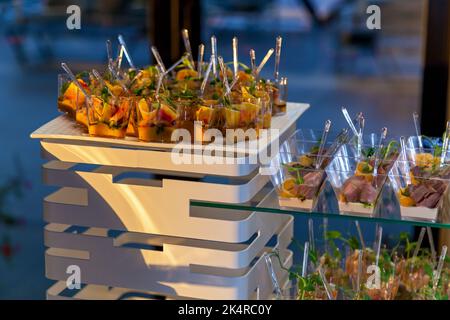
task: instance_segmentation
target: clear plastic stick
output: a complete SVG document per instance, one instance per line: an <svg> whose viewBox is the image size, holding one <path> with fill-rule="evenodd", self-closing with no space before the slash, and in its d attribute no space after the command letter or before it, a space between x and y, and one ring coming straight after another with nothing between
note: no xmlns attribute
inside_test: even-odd
<svg viewBox="0 0 450 320"><path fill-rule="evenodd" d="M122 35L120 33L118 36L118 40L122 47L128 62L131 68L136 69L136 68L131 57L128 50L124 39Z"/></svg>
<svg viewBox="0 0 450 320"><path fill-rule="evenodd" d="M419 120L419 116L417 112L413 112L413 120L415 128L417 138L418 138L419 147L420 153L423 153L423 145L421 133Z"/></svg>
<svg viewBox="0 0 450 320"><path fill-rule="evenodd" d="M412 260L414 262L415 259L418 255L426 230L426 228L424 227L422 227L420 232L419 235L417 242L416 241L416 246L413 253ZM413 264L411 265L411 269L413 269Z"/></svg>
<svg viewBox="0 0 450 320"><path fill-rule="evenodd" d="M151 50L156 61L162 72L164 73L166 72L166 68L159 53L158 49L154 46L153 47L152 45Z"/></svg>
<svg viewBox="0 0 450 320"><path fill-rule="evenodd" d="M116 58L117 72L118 75L120 70L123 58L124 49L123 46L119 44L117 60Z"/></svg>
<svg viewBox="0 0 450 320"><path fill-rule="evenodd" d="M198 48L198 54L197 69L198 77L200 78L202 74L203 63L204 57L204 51L205 47L204 44L200 44Z"/></svg>
<svg viewBox="0 0 450 320"><path fill-rule="evenodd" d="M97 70L96 69L92 69L92 73L94 76L100 83L104 88L105 86L107 90L110 95L114 98L116 98L116 97L110 89L106 84L104 80Z"/></svg>
<svg viewBox="0 0 450 320"><path fill-rule="evenodd" d="M257 68L256 73L257 76L259 77L260 74L265 65L268 61L274 52L274 49L272 48L270 49L269 49L267 53Z"/></svg>
<svg viewBox="0 0 450 320"><path fill-rule="evenodd" d="M381 226L377 226L377 235L375 245L376 251L375 249L376 255L376 260L375 262L377 267L379 263L380 254L381 250L381 246L383 229Z"/></svg>
<svg viewBox="0 0 450 320"><path fill-rule="evenodd" d="M377 185L377 180L376 178L378 174L378 167L380 162L381 152L384 146L385 141L387 134L387 129L385 126L381 131L379 143L377 149L375 153L374 165L373 169L373 173L375 188Z"/></svg>
<svg viewBox="0 0 450 320"><path fill-rule="evenodd" d="M256 72L256 54L254 49L252 49L250 50L250 54L251 70L253 75L255 76Z"/></svg>
<svg viewBox="0 0 450 320"><path fill-rule="evenodd" d="M326 155L332 155L340 148L342 144L346 143L348 139L348 130L349 129L345 128L341 130L341 131L335 139L334 141L327 151Z"/></svg>
<svg viewBox="0 0 450 320"><path fill-rule="evenodd" d="M109 64L113 61L112 54L112 44L110 40L108 40L110 39L106 40L106 46L107 56L108 64Z"/></svg>
<svg viewBox="0 0 450 320"><path fill-rule="evenodd" d="M316 159L316 169L320 168L321 165L323 160L323 156L322 155L327 139L331 126L331 120L326 120L319 147L318 153Z"/></svg>
<svg viewBox="0 0 450 320"><path fill-rule="evenodd" d="M229 86L229 88L226 93L226 95L230 94L233 88L237 83L238 82L240 77L239 74L238 74Z"/></svg>
<svg viewBox="0 0 450 320"><path fill-rule="evenodd" d="M406 141L404 136L401 136L400 139L400 143L402 156L402 160L404 161L408 161L406 147Z"/></svg>
<svg viewBox="0 0 450 320"><path fill-rule="evenodd" d="M447 252L447 247L445 244L443 247L442 245L441 255L440 255L436 271L434 272L433 281L433 291L435 292L439 283L439 282L441 275Z"/></svg>
<svg viewBox="0 0 450 320"><path fill-rule="evenodd" d="M311 249L312 250L314 251L315 249L315 245L314 230L314 226L313 219L308 219L308 229L309 241Z"/></svg>
<svg viewBox="0 0 450 320"><path fill-rule="evenodd" d="M344 107L342 107L341 110L347 122L355 136L358 137L359 133L354 124L346 108Z"/></svg>
<svg viewBox="0 0 450 320"><path fill-rule="evenodd" d="M69 76L71 80L77 87L85 96L88 101L88 103L91 99L91 97L83 87L78 81L76 78L76 77L67 65L65 62L61 63L61 66L64 70Z"/></svg>
<svg viewBox="0 0 450 320"><path fill-rule="evenodd" d="M211 56L210 61L206 70L204 78L201 85L200 91L200 95L202 98L210 75L213 63L213 60L216 58L213 56Z"/></svg>
<svg viewBox="0 0 450 320"><path fill-rule="evenodd" d="M363 263L362 262L364 250L359 250L358 257L358 266L356 284L356 290L358 295L359 295L361 286L361 280Z"/></svg>
<svg viewBox="0 0 450 320"><path fill-rule="evenodd" d="M280 299L282 295L281 288L276 277L271 258L271 254L270 256L266 251L264 254L264 256L265 262L267 266L269 274L271 278L272 284L274 288L276 294L276 298L279 299Z"/></svg>
<svg viewBox="0 0 450 320"><path fill-rule="evenodd" d="M218 78L217 58L217 40L215 36L211 36L211 56L212 56L216 57L213 59L213 72L214 78Z"/></svg>
<svg viewBox="0 0 450 320"><path fill-rule="evenodd" d="M362 112L359 112L357 116L356 121L358 125L359 129L358 134L359 132L358 137L357 153L358 159L360 156L362 151L363 139L363 135L365 124L365 119Z"/></svg>
<svg viewBox="0 0 450 320"><path fill-rule="evenodd" d="M409 173L406 176L406 184L409 185L411 184L411 176L408 159L407 160L406 141L404 136L401 136L400 139L400 144L401 148L402 158L404 162L403 163L405 166L405 171Z"/></svg>
<svg viewBox="0 0 450 320"><path fill-rule="evenodd" d="M435 248L433 236L431 227L426 227L427 229L427 233L429 241L430 249L431 253L431 257L434 265L435 265L437 256L436 250Z"/></svg>
<svg viewBox="0 0 450 320"><path fill-rule="evenodd" d="M447 121L445 134L442 148L440 160L440 166L442 167L445 163L446 157L448 150L449 145L450 127L450 121Z"/></svg>
<svg viewBox="0 0 450 320"><path fill-rule="evenodd" d="M328 253L328 243L327 239L328 227L328 218L323 218L323 236L325 249L325 253Z"/></svg>
<svg viewBox="0 0 450 320"><path fill-rule="evenodd" d="M321 266L319 266L318 269L319 274L322 282L324 286L325 290L328 300L334 300L332 293L332 291L331 287L328 282L326 278L323 270Z"/></svg>
<svg viewBox="0 0 450 320"><path fill-rule="evenodd" d="M232 40L233 58L233 64L234 78L235 80L238 74L239 65L238 62L238 38L236 37L235 36Z"/></svg>
<svg viewBox="0 0 450 320"><path fill-rule="evenodd" d="M355 220L355 224L357 231L358 235L361 245L362 250L365 250L365 243L360 225L358 220Z"/></svg>
<svg viewBox="0 0 450 320"><path fill-rule="evenodd" d="M166 75L166 73L160 72L158 78L158 80L155 93L156 99L159 99L159 94L163 81L163 80Z"/></svg>
<svg viewBox="0 0 450 320"><path fill-rule="evenodd" d="M279 79L279 70L281 53L282 43L282 38L283 37L279 36L276 38L275 57L274 78L277 83Z"/></svg>
<svg viewBox="0 0 450 320"><path fill-rule="evenodd" d="M193 56L190 42L189 37L189 31L186 29L184 29L181 31L184 44L186 51L189 55L189 60L193 68L195 65L193 60Z"/></svg>
<svg viewBox="0 0 450 320"><path fill-rule="evenodd" d="M226 93L230 91L230 88L227 75L227 70L222 57L220 56L219 55L218 60L222 75L222 79Z"/></svg>
<svg viewBox="0 0 450 320"><path fill-rule="evenodd" d="M184 55L168 69L163 73L165 74L169 74L171 72L187 58L188 58L189 54L190 53L188 53Z"/></svg>
<svg viewBox="0 0 450 320"><path fill-rule="evenodd" d="M307 241L304 246L304 252L302 264L302 277L306 277L307 273L309 256L309 242Z"/></svg>

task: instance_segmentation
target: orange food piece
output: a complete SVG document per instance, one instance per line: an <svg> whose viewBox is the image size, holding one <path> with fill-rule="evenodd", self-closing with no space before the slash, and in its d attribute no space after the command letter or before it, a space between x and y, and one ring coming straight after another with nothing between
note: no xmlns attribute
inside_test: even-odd
<svg viewBox="0 0 450 320"><path fill-rule="evenodd" d="M81 104L85 102L85 96L73 82L72 81L64 93L64 98L71 100L79 104ZM78 80L78 81L83 87L86 91L90 91L87 85L83 80L79 79Z"/></svg>
<svg viewBox="0 0 450 320"><path fill-rule="evenodd" d="M371 182L373 179L373 167L368 164L365 162L359 162L356 169L355 176L361 176L365 178L368 182ZM368 173L364 172L366 168L366 166L369 166L371 170L370 171L372 172Z"/></svg>
<svg viewBox="0 0 450 320"><path fill-rule="evenodd" d="M178 71L176 75L176 80L179 81L185 80L187 78L197 78L198 76L198 75L197 71L190 69L183 69L179 71Z"/></svg>
<svg viewBox="0 0 450 320"><path fill-rule="evenodd" d="M241 70L241 71L238 72L239 77L239 81L244 82L249 82L253 81L253 77L252 75L245 72Z"/></svg>
<svg viewBox="0 0 450 320"><path fill-rule="evenodd" d="M403 195L401 191L399 191L398 198L401 206L406 207L411 207L415 206L415 202L411 197Z"/></svg>
<svg viewBox="0 0 450 320"><path fill-rule="evenodd" d="M214 111L213 108L206 107L202 106L196 112L196 120L198 121L202 121L204 125L205 124L208 124L210 121L212 117L213 111Z"/></svg>

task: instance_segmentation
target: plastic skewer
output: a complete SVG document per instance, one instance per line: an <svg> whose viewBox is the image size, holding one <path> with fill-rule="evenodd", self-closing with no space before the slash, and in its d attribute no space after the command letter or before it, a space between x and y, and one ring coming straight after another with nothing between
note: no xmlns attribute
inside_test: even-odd
<svg viewBox="0 0 450 320"><path fill-rule="evenodd" d="M118 52L118 56L116 60L117 62L116 61L117 67L117 74L119 74L119 70L120 71L123 58L124 49L122 45L119 45Z"/></svg>
<svg viewBox="0 0 450 320"><path fill-rule="evenodd" d="M165 75L169 74L171 72L187 58L189 58L186 56L189 56L189 53L188 53L184 55L168 69L164 72Z"/></svg>
<svg viewBox="0 0 450 320"><path fill-rule="evenodd" d="M231 84L230 83L229 88L226 94L228 94L226 95L230 94L233 88L237 83L238 82L240 77L239 74L238 74Z"/></svg>
<svg viewBox="0 0 450 320"><path fill-rule="evenodd" d="M434 265L436 262L436 258L437 256L432 232L431 227L426 227L430 246L431 255L433 263Z"/></svg>
<svg viewBox="0 0 450 320"><path fill-rule="evenodd" d="M359 112L357 116L356 121L358 125L359 129L358 133L358 139L357 154L359 158L362 152L363 139L363 135L365 124L365 119L362 112Z"/></svg>
<svg viewBox="0 0 450 320"><path fill-rule="evenodd" d="M322 268L323 267L319 266L318 269L319 274L324 286L328 300L334 300L333 296L332 295L332 290L326 278Z"/></svg>
<svg viewBox="0 0 450 320"><path fill-rule="evenodd" d="M324 128L321 139L317 156L316 165L316 169L317 169L321 166L323 159L323 158L322 154L326 143L330 128L331 128L331 120L326 120L324 127Z"/></svg>
<svg viewBox="0 0 450 320"><path fill-rule="evenodd" d="M154 46L152 46L151 49L152 52L158 65L163 73L167 72L166 71L166 68L159 53L158 49Z"/></svg>
<svg viewBox="0 0 450 320"><path fill-rule="evenodd" d="M110 65L111 64L113 60L112 55L112 44L110 40L108 40L110 39L106 40L106 47L107 55L108 65Z"/></svg>
<svg viewBox="0 0 450 320"><path fill-rule="evenodd" d="M441 254L439 258L439 260L437 268L434 274L433 281L433 291L435 292L439 283L439 282L441 275L447 252L447 246L445 245L442 246Z"/></svg>
<svg viewBox="0 0 450 320"><path fill-rule="evenodd" d="M85 96L89 103L91 101L91 97L83 87L78 81L73 73L67 65L65 62L61 63L61 66L64 70L69 76L72 81Z"/></svg>
<svg viewBox="0 0 450 320"><path fill-rule="evenodd" d="M218 77L217 58L217 40L215 36L213 36L215 35L211 36L211 56L213 56L214 57L213 62L213 72L214 78L216 78Z"/></svg>
<svg viewBox="0 0 450 320"><path fill-rule="evenodd" d="M96 69L92 69L92 73L97 80L99 81L102 86L107 88L108 93L114 98L116 98L116 97L110 89L106 84L104 80L97 70Z"/></svg>
<svg viewBox="0 0 450 320"><path fill-rule="evenodd" d="M229 92L230 90L230 88L227 75L227 70L224 63L223 59L220 55L218 58L219 65L222 73L222 79L224 86L226 90L224 91Z"/></svg>
<svg viewBox="0 0 450 320"><path fill-rule="evenodd" d="M315 243L314 232L314 228L313 219L309 218L311 219L308 219L308 231L309 239L311 250L315 251Z"/></svg>
<svg viewBox="0 0 450 320"><path fill-rule="evenodd" d="M272 262L271 257L266 251L264 254L265 261L271 278L271 279L276 295L277 299L281 298L282 295L280 286L276 277Z"/></svg>
<svg viewBox="0 0 450 320"><path fill-rule="evenodd" d="M136 68L126 46L125 40L121 34L118 35L118 40L122 47L128 62L131 68L136 69Z"/></svg>
<svg viewBox="0 0 450 320"><path fill-rule="evenodd" d="M204 55L204 51L205 47L204 44L200 44L198 48L198 54L197 69L198 77L200 78L202 73L203 63Z"/></svg>
<svg viewBox="0 0 450 320"><path fill-rule="evenodd" d="M406 181L407 185L411 184L411 176L409 164L407 157L406 148L406 141L404 136L401 136L400 139L400 143L403 160L404 160L405 170L405 171L409 173L406 176Z"/></svg>
<svg viewBox="0 0 450 320"><path fill-rule="evenodd" d="M238 71L239 67L238 60L238 38L236 37L235 36L232 40L233 58L234 76L234 78L235 80L238 75Z"/></svg>
<svg viewBox="0 0 450 320"><path fill-rule="evenodd" d="M387 134L387 128L385 127L383 128L382 128L379 142L378 147L375 154L374 165L373 174L375 185L376 187L377 183L378 167L380 161L381 151L384 146L384 142L386 138Z"/></svg>
<svg viewBox="0 0 450 320"><path fill-rule="evenodd" d="M450 126L450 121L447 121L446 130L443 143L440 160L440 166L442 167L445 163L447 153L449 145Z"/></svg>
<svg viewBox="0 0 450 320"><path fill-rule="evenodd" d="M408 161L406 149L406 141L404 136L401 136L400 139L401 152L402 152L403 161Z"/></svg>
<svg viewBox="0 0 450 320"><path fill-rule="evenodd" d="M419 121L419 116L417 112L414 112L413 115L413 120L417 137L418 139L420 153L423 153L423 145L421 133Z"/></svg>
<svg viewBox="0 0 450 320"><path fill-rule="evenodd" d="M362 250L365 250L365 244L362 232L360 226L359 221L357 220L355 220L355 225L357 230L358 236L360 240Z"/></svg>
<svg viewBox="0 0 450 320"><path fill-rule="evenodd" d="M354 124L346 108L344 107L342 107L341 110L346 120L355 136L358 137L359 133L354 125Z"/></svg>
<svg viewBox="0 0 450 320"><path fill-rule="evenodd" d="M412 259L414 260L418 255L426 230L426 228L424 227L422 227L417 241L416 246L413 253ZM412 269L412 266L411 267Z"/></svg>
<svg viewBox="0 0 450 320"><path fill-rule="evenodd" d="M379 260L381 248L382 237L383 229L381 226L378 226L377 231L377 236L375 246L376 250L376 266L378 266L379 262Z"/></svg>
<svg viewBox="0 0 450 320"><path fill-rule="evenodd" d="M361 279L363 263L362 262L364 250L360 250L358 254L358 266L356 283L356 287L357 295L359 295L360 291L361 283Z"/></svg>
<svg viewBox="0 0 450 320"><path fill-rule="evenodd" d="M161 72L160 71L157 84L155 93L156 99L159 99L159 94L162 84L164 78L166 74L167 73Z"/></svg>
<svg viewBox="0 0 450 320"><path fill-rule="evenodd" d="M345 128L341 130L341 131L338 135L335 140L330 147L326 153L328 155L333 155L336 150L344 143L347 141L348 137L348 130L349 129Z"/></svg>
<svg viewBox="0 0 450 320"><path fill-rule="evenodd" d="M189 31L186 29L184 29L181 31L184 44L186 51L189 55L189 60L192 66L192 68L195 68L195 64L193 60L193 56L189 38Z"/></svg>
<svg viewBox="0 0 450 320"><path fill-rule="evenodd" d="M280 36L279 35L276 39L275 55L275 59L274 76L275 82L278 82L279 78L279 70L281 53L282 43L282 37Z"/></svg>
<svg viewBox="0 0 450 320"><path fill-rule="evenodd" d="M303 278L306 277L307 273L308 264L309 256L309 245L310 245L308 241L306 243L305 241L304 252L302 264L302 274L301 274Z"/></svg>
<svg viewBox="0 0 450 320"><path fill-rule="evenodd" d="M201 85L200 94L200 95L202 98L207 84L208 78L209 80L209 75L210 75L213 63L213 60L216 58L213 56L211 56L210 61L210 63L209 63L206 71L205 74L203 81Z"/></svg>
<svg viewBox="0 0 450 320"><path fill-rule="evenodd" d="M267 53L257 68L256 73L257 77L259 77L259 75L265 65L272 55L274 51L274 49L272 48L270 49L269 49Z"/></svg>
<svg viewBox="0 0 450 320"><path fill-rule="evenodd" d="M256 54L254 49L252 49L250 50L250 54L251 70L253 75L255 76L256 74Z"/></svg>

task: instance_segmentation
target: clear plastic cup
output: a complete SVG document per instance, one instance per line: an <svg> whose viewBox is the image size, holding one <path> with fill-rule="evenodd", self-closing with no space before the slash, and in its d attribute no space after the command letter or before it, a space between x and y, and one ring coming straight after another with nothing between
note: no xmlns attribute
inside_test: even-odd
<svg viewBox="0 0 450 320"><path fill-rule="evenodd" d="M88 107L88 118L89 134L93 136L116 138L120 139L125 138L131 112L135 104L135 99L128 97L123 97L115 98L111 97L106 101L93 95L91 103Z"/></svg>
<svg viewBox="0 0 450 320"><path fill-rule="evenodd" d="M389 174L391 184L399 202L401 216L404 218L433 221L437 221L440 210L444 210L444 195L446 194L450 179L450 166L446 165L442 166L423 161L421 157L416 158L412 161L397 161Z"/></svg>
<svg viewBox="0 0 450 320"><path fill-rule="evenodd" d="M326 176L324 169L315 169L314 164L314 160L310 160L307 155L301 155L280 151L271 161L270 166L271 176L271 180L277 192L280 206L294 208L309 212L313 211L317 205L317 200Z"/></svg>
<svg viewBox="0 0 450 320"><path fill-rule="evenodd" d="M136 104L136 110L138 125L138 134L139 140L147 142L163 142L168 143L172 142L172 135L176 128L176 122L178 118L178 114L174 108L164 102L160 102L147 98L143 98Z"/></svg>
<svg viewBox="0 0 450 320"><path fill-rule="evenodd" d="M374 212L380 194L387 177L387 174L374 174L374 163L369 161L361 160L354 157L349 157L335 156L326 168L327 177L337 197L339 206L339 210L341 214L349 213L367 216L371 216Z"/></svg>

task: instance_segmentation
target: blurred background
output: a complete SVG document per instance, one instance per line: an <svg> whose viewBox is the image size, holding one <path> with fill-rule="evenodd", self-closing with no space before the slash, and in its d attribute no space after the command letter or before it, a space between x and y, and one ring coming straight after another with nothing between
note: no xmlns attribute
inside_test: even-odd
<svg viewBox="0 0 450 320"><path fill-rule="evenodd" d="M249 64L249 50L254 47L258 62L275 43L276 36L283 36L281 74L289 78L289 100L312 104L297 125L304 128L320 128L326 119L331 119L336 129L346 126L339 108L346 106L353 115L362 110L366 119L366 131L377 132L386 125L392 137L413 135L412 112L421 112L424 130L430 134L444 131L448 69L448 44L442 42L448 35L449 5L446 0L386 0L382 1L348 0L169 0L123 0L77 1L73 0L19 1L0 0L0 86L2 130L0 164L0 298L43 299L49 283L44 276L44 252L42 230L42 198L52 190L41 185L41 164L39 143L28 138L31 132L57 115L57 74L61 73L60 64L63 60L76 71L93 68L104 69L106 60L105 40L110 39L115 43L118 34L123 33L136 66L151 64L150 43L158 47L166 63L177 60L183 48L179 33L182 28L189 28L194 52L201 40L210 51L210 36L216 34L218 41L218 52L230 61L232 36L238 36L240 61ZM69 30L66 26L67 6L77 4L81 10L81 30ZM381 30L367 30L368 4L378 4L381 9ZM270 77L273 71L273 59L264 70L265 76ZM445 79L437 87L434 81ZM436 19L428 19L432 13Z"/></svg>

